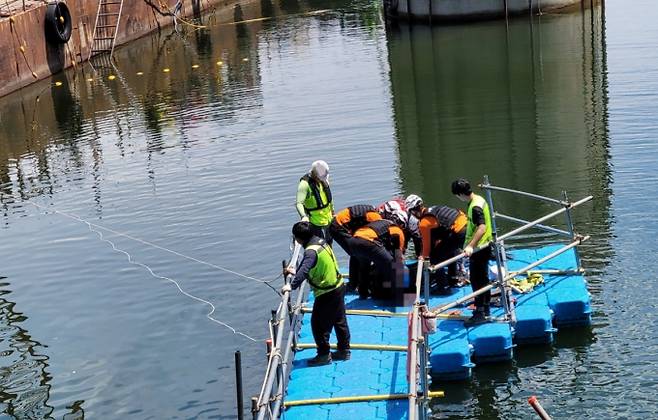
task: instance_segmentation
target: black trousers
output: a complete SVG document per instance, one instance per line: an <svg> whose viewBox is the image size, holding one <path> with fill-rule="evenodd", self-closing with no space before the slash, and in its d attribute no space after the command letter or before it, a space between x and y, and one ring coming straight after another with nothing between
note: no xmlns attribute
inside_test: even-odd
<svg viewBox="0 0 658 420"><path fill-rule="evenodd" d="M329 225L329 233L333 240L335 240L345 252L349 255L351 255L349 243L352 238L351 233L346 229L340 225L334 222Z"/></svg>
<svg viewBox="0 0 658 420"><path fill-rule="evenodd" d="M324 355L329 354L330 350L330 345L329 340L332 329L335 329L337 340L337 346L339 350L346 350L350 348L350 333L346 317L344 300L345 292L345 286L341 285L340 287L329 292L323 294L315 299L311 319L311 327L314 339L317 346L317 355Z"/></svg>
<svg viewBox="0 0 658 420"><path fill-rule="evenodd" d="M329 228L329 231L332 238L350 257L349 262L349 277L348 290L355 291L358 287L359 281L361 274L361 266L357 258L354 257L351 248L351 243L354 238L348 230L336 223L332 222Z"/></svg>
<svg viewBox="0 0 658 420"><path fill-rule="evenodd" d="M402 256L400 251L396 250L394 254L383 246L381 244L357 237L352 239L350 243L350 247L353 256L359 267L359 280L358 285L359 295L364 298L371 294L374 298L385 299L395 298L395 306L401 306L402 295L403 291L403 273ZM374 267L376 272L375 276L370 273L371 263ZM372 280L373 276L376 280Z"/></svg>
<svg viewBox="0 0 658 420"><path fill-rule="evenodd" d="M487 247L476 253L472 254L469 260L470 268L470 280L472 289L474 292L488 285L489 281L488 274L488 262L491 256L491 248ZM476 310L481 311L488 315L490 310L491 290L475 297L475 302Z"/></svg>
<svg viewBox="0 0 658 420"><path fill-rule="evenodd" d="M459 254L464 243L466 230L465 228L458 232L450 232L444 235L439 244L431 249L430 254L430 264L434 265L453 257ZM442 269L432 274L439 288L445 288L451 285L456 280L457 272L457 261L446 268L448 268L447 279L444 275Z"/></svg>

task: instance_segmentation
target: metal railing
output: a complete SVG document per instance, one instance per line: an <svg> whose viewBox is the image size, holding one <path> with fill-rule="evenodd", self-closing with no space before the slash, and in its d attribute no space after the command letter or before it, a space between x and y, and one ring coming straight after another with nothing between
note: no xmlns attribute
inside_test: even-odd
<svg viewBox="0 0 658 420"><path fill-rule="evenodd" d="M591 196L571 203L564 191L560 200L529 193L491 185L485 175L484 183L479 186L485 190L492 220L492 241L472 250L476 252L491 248L495 256L497 269L497 281L452 302L430 309L425 306L429 301L430 289L429 273L442 269L467 256L464 252L430 267L429 261L419 260L415 280L416 294L411 313L411 324L407 356L409 360L408 416L409 420L426 420L430 412L429 407L430 398L442 395L442 392L429 392L429 361L430 351L427 333L423 331L423 314L427 309L436 316L496 287L501 290L501 298L505 312L504 322L515 323L515 310L511 296L510 280L576 247L589 238L575 233L570 209L592 200ZM269 351L266 375L259 396L252 399L252 412L255 420L278 419L284 406L284 399L295 350L308 347L297 343L301 317L310 310L302 306L306 296L305 281L298 293L295 305L291 306L291 292L283 293L281 302L270 323L272 345ZM569 243L519 270L508 272L504 242L532 228L571 238ZM532 221L525 220L495 212L493 205L492 191L508 192L562 206L562 208ZM310 403L328 403L405 398L404 394L362 396L289 402L295 405ZM561 214L566 214L567 230L559 229L542 223ZM496 218L522 225L499 236L496 224ZM577 266L575 270L538 270L551 274L582 273L579 256L575 251ZM288 267L295 267L303 250L297 243ZM389 346L391 351L400 351L399 346ZM292 276L286 276L284 283L289 283Z"/></svg>
<svg viewBox="0 0 658 420"><path fill-rule="evenodd" d="M509 283L514 277L527 272L533 268L577 246L589 238L589 236L581 236L575 232L571 213L572 209L591 200L593 196L588 196L575 202L569 201L566 191L562 191L562 199L556 199L522 191L491 185L486 175L483 184L478 185L485 190L487 202L492 219L492 240L488 243L474 249L473 253L480 252L491 247L496 261L497 273L497 281L455 301L433 309L433 313L438 314L459 305L496 287L501 291L501 299L505 312L505 320L514 324L516 321L514 304L511 298L511 289ZM522 269L508 274L505 248L505 240L512 238L532 228L543 230L555 234L569 237L572 241L567 245L531 264ZM553 204L559 204L562 208L534 220L528 221L496 212L494 208L492 193L494 191L510 193ZM522 225L521 226L499 236L495 219L501 219ZM428 270L434 272L441 269L466 257L466 253L463 252L451 258L429 267ZM560 229L542 223L561 214L565 214L568 230ZM575 250L576 266L575 272L582 273L579 254Z"/></svg>
<svg viewBox="0 0 658 420"><path fill-rule="evenodd" d="M292 352L296 345L297 335L300 324L302 304L306 294L306 281L300 287L294 307L291 307L291 292L284 292L279 306L270 322L270 326L272 345L269 350L266 374L259 396L252 399L252 410L253 418L258 420L275 419L279 417L282 406L283 399L292 365ZM288 267L296 267L303 247L296 243ZM284 279L284 284L289 284L293 275L287 275ZM283 340L287 328L287 337L284 347ZM272 394L276 386L276 394Z"/></svg>

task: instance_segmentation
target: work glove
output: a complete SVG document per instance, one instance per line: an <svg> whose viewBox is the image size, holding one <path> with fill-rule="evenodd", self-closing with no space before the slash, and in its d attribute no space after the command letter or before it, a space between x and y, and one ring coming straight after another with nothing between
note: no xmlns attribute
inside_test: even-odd
<svg viewBox="0 0 658 420"><path fill-rule="evenodd" d="M281 289L281 293L284 294L290 292L292 289L290 284L285 284Z"/></svg>
<svg viewBox="0 0 658 420"><path fill-rule="evenodd" d="M302 217L301 221L304 222L309 222L309 220L308 215L307 217L306 215Z"/></svg>

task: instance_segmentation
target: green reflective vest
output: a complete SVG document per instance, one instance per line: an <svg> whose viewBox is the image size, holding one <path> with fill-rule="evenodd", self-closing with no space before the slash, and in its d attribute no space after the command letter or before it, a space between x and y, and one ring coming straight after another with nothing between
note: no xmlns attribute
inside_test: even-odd
<svg viewBox="0 0 658 420"><path fill-rule="evenodd" d="M314 250L317 255L317 259L316 263L309 272L308 277L308 281L316 298L341 286L343 282L339 275L337 262L331 247L322 240L322 244L314 243L309 244L306 249Z"/></svg>
<svg viewBox="0 0 658 420"><path fill-rule="evenodd" d="M469 203L467 212L468 220L464 246L468 245L473 237L476 230L479 227L473 223L472 211L475 206L482 208L484 215L486 228L485 232L476 245L478 247L486 244L491 241L493 237L492 232L492 224L491 217L488 205L485 199L479 195L473 194L473 198Z"/></svg>
<svg viewBox="0 0 658 420"><path fill-rule="evenodd" d="M322 183L315 180L307 174L300 181L306 181L309 187L306 198L303 204L305 210L309 217L309 222L314 225L319 226L326 226L330 224L332 219L332 195L329 186L325 187Z"/></svg>

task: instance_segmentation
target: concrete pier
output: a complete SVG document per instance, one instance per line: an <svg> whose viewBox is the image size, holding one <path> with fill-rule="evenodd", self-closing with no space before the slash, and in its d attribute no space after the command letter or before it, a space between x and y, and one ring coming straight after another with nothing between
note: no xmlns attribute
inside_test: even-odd
<svg viewBox="0 0 658 420"><path fill-rule="evenodd" d="M559 10L567 10L580 7L590 7L594 2L599 4L600 0L384 0L384 8L387 15L392 18L399 18L409 20L440 21L461 21L491 19L522 14L553 12Z"/></svg>
<svg viewBox="0 0 658 420"><path fill-rule="evenodd" d="M47 6L47 2L26 1L26 6L24 11L21 2L9 2L2 8L0 16L0 97L86 60L89 56L98 5L98 1L76 0L66 0L66 4L70 10L73 26L71 38L66 44L55 45L46 41L44 22ZM165 26L173 24L173 18L170 12L176 4L175 0L126 0L124 5L116 40L117 46L136 39ZM185 0L180 15L187 18L198 17L205 11L213 11L216 21L227 22L260 17L260 2L253 0Z"/></svg>

